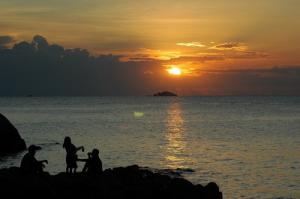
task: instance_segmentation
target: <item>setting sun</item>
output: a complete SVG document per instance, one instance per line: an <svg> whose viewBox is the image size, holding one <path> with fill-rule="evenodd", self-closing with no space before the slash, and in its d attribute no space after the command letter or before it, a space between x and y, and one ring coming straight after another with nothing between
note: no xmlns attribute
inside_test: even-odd
<svg viewBox="0 0 300 199"><path fill-rule="evenodd" d="M177 76L182 74L182 72L180 68L176 67L171 67L173 68L170 68L167 70L169 74L173 75L177 75Z"/></svg>

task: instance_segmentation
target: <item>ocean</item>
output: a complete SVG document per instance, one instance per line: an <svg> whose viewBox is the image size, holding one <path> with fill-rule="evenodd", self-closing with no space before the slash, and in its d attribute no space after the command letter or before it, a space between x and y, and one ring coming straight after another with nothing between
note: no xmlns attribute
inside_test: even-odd
<svg viewBox="0 0 300 199"><path fill-rule="evenodd" d="M85 158L87 153L94 148L99 148L104 169L114 167L136 164L161 169L168 168L192 169L196 172L186 172L183 176L194 183L204 184L214 180L220 187L226 199L242 198L275 199L300 198L300 97L51 97L39 98L35 97L17 98L12 98L1 97L0 102L0 112L6 116L18 129L28 146L32 144L40 145L43 149L37 152L37 159L47 159L49 163L46 168L52 175L65 170L65 152L62 147L62 143L65 136L70 136L76 146L85 146L85 152L78 152L78 157ZM0 167L19 166L23 153L0 158ZM82 169L83 164L79 163L78 171Z"/></svg>

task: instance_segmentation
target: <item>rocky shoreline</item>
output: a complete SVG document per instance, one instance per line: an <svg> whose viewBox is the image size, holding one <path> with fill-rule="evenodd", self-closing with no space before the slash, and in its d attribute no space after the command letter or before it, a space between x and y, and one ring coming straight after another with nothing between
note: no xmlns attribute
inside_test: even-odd
<svg viewBox="0 0 300 199"><path fill-rule="evenodd" d="M95 176L91 176L80 173L73 175L62 173L56 175L52 175L45 173L36 175L28 174L24 174L19 168L15 167L0 170L0 179L1 195L13 198L45 198L49 199L64 198L81 198L88 199L103 198L101 199L128 198L138 199L167 198L176 199L183 198L212 199L222 199L222 195L217 184L212 182L205 186L199 184L195 185L185 179L178 177L173 177L148 170L133 164L133 166L113 168L105 170L101 175Z"/></svg>
<svg viewBox="0 0 300 199"><path fill-rule="evenodd" d="M147 168L134 165L132 166L115 168L106 170L100 175L89 175L81 173L75 174L70 174L62 173L55 175L51 175L48 173L32 174L24 173L20 168L14 167L4 169L0 169L0 197L11 198L36 198L55 199L62 198L66 199L71 198L94 199L98 198L105 199L119 199L123 198L142 199L166 198L171 199L187 199L191 198L204 199L222 199L222 195L217 184L212 182L205 186L199 184L195 185L180 176L180 170L171 171L169 170L152 170ZM18 152L26 149L26 144L19 134L18 130L13 126L7 118L0 113L0 155ZM187 172L193 172L191 169Z"/></svg>
<svg viewBox="0 0 300 199"><path fill-rule="evenodd" d="M19 152L24 150L26 149L26 145L24 140L21 137L18 131L14 126L4 115L0 113L0 155L2 154L6 154Z"/></svg>

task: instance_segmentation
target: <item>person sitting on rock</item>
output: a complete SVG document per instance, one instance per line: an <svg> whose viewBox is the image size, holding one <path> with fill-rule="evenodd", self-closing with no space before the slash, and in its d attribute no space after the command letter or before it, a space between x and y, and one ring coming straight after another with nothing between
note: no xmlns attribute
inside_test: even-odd
<svg viewBox="0 0 300 199"><path fill-rule="evenodd" d="M43 163L49 164L48 163L48 161L46 160L37 161L35 157L36 151L41 149L41 147L34 145L32 145L28 147L28 153L26 153L22 159L21 164L21 166L20 166L23 171L27 173L33 173L31 174L41 173L43 172L43 168L45 167Z"/></svg>
<svg viewBox="0 0 300 199"><path fill-rule="evenodd" d="M66 158L66 162L67 166L66 169L66 173L76 173L77 165L77 154L76 154L78 150L80 150L84 151L84 147L83 146L77 147L73 144L72 145L71 138L69 137L65 137L63 145L63 149L64 147L67 153Z"/></svg>
<svg viewBox="0 0 300 199"><path fill-rule="evenodd" d="M86 173L94 175L101 174L102 172L102 162L99 156L99 150L97 149L93 149L93 151L89 153L88 154L88 159L82 159L79 161L84 161L86 162L82 171L84 173Z"/></svg>

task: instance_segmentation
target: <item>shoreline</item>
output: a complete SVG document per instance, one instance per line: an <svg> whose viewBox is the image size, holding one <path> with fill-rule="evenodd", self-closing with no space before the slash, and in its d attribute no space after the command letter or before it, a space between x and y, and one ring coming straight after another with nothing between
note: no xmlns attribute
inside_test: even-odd
<svg viewBox="0 0 300 199"><path fill-rule="evenodd" d="M135 165L125 167L119 167L105 170L101 175L93 176L81 173L73 174L60 173L55 175L50 175L49 173L33 174L25 174L17 167L0 169L0 186L2 191L2 195L6 195L12 198L18 197L27 198L45 198L49 199L62 198L88 198L92 199L97 198L143 198L147 199L154 198L186 198L209 199L222 199L222 195L217 184L212 182L204 186L199 184L195 185L183 178L179 177L171 177L167 175L151 171L149 169Z"/></svg>

